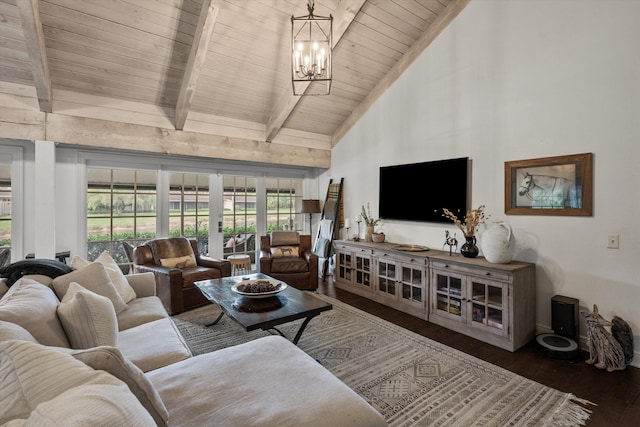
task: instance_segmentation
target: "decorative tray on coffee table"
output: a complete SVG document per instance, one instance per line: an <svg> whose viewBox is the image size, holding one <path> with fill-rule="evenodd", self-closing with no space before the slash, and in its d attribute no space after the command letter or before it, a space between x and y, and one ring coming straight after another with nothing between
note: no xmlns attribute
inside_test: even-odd
<svg viewBox="0 0 640 427"><path fill-rule="evenodd" d="M287 288L287 284L277 280L273 279L253 279L251 280L244 280L233 285L231 289L233 292L243 297L253 299L257 299L268 298L276 295L281 292ZM244 290L250 285L261 282L270 283L275 288L273 291L261 292L245 292Z"/></svg>
<svg viewBox="0 0 640 427"><path fill-rule="evenodd" d="M403 244L399 244L391 246L391 250L392 249L403 251L416 252L425 251L429 250L429 248L424 246L419 245Z"/></svg>

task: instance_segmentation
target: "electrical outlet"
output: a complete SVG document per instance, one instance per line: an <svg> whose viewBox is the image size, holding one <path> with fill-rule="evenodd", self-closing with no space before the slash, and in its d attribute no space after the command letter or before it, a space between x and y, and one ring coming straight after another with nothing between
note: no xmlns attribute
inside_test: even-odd
<svg viewBox="0 0 640 427"><path fill-rule="evenodd" d="M619 235L615 234L616 235L609 235L608 238L608 242L607 246L608 248L617 249L619 248Z"/></svg>

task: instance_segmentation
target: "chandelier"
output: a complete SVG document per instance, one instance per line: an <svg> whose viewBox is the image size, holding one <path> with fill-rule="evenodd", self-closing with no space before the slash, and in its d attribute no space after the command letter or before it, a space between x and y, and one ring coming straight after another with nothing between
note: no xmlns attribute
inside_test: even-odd
<svg viewBox="0 0 640 427"><path fill-rule="evenodd" d="M332 46L332 28L333 18L330 14L329 17L314 15L314 0L308 0L308 15L296 17L292 16L292 82L294 95L326 95L330 93L331 82Z"/></svg>

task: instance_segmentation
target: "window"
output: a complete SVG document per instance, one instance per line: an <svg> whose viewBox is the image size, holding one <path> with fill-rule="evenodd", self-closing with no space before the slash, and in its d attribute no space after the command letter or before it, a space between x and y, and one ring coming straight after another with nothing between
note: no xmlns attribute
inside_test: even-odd
<svg viewBox="0 0 640 427"><path fill-rule="evenodd" d="M303 232L304 227L304 216L300 213L302 204L302 179L296 179L268 178L266 181L267 197L267 232L271 232L277 230L287 230Z"/></svg>
<svg viewBox="0 0 640 427"><path fill-rule="evenodd" d="M255 264L256 224L256 178L243 176L223 176L223 220L224 256L235 254L247 254L251 257L251 262Z"/></svg>
<svg viewBox="0 0 640 427"><path fill-rule="evenodd" d="M170 208L169 212L170 217L169 232L170 237L180 236L191 237L197 240L200 253L208 254L209 230L209 175L200 175L185 173L171 173L170 178L170 192L169 196Z"/></svg>
<svg viewBox="0 0 640 427"><path fill-rule="evenodd" d="M11 213L12 209L11 167L11 164L4 164L0 163L0 268L11 263L11 243L12 221Z"/></svg>
<svg viewBox="0 0 640 427"><path fill-rule="evenodd" d="M95 260L105 249L120 264L125 273L129 271L132 261L124 245L128 244L134 246L156 236L156 206L157 200L156 179L156 172L131 170L88 168L87 173L88 188L87 197L87 260Z"/></svg>

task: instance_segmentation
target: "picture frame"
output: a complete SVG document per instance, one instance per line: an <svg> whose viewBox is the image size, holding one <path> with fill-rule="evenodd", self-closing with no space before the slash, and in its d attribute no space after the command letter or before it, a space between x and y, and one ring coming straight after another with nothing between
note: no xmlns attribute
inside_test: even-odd
<svg viewBox="0 0 640 427"><path fill-rule="evenodd" d="M578 154L505 162L505 214L512 215L584 216L592 216L593 208L592 153Z"/></svg>

